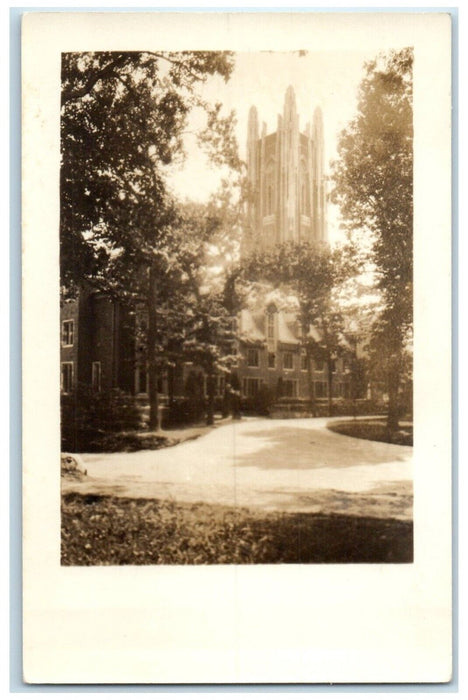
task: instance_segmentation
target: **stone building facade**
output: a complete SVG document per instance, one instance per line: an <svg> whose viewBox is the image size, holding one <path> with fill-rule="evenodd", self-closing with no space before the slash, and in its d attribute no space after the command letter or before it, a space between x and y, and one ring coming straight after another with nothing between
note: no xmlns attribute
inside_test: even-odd
<svg viewBox="0 0 468 700"><path fill-rule="evenodd" d="M277 130L273 133L268 133L264 122L260 133L256 107L251 107L248 119L247 160L247 174L250 190L246 225L243 237L243 253L247 254L253 250L260 250L286 242L327 243L326 198L326 182L324 174L324 146L322 113L319 107L315 109L312 124L308 123L304 131L300 131L294 91L291 85L286 91L283 114L277 116Z"/></svg>
<svg viewBox="0 0 468 700"><path fill-rule="evenodd" d="M134 330L135 316L121 305L103 294L83 289L77 298L63 303L60 311L61 333L61 394L72 394L79 384L88 386L97 392L117 388L130 393L135 393L135 335Z"/></svg>
<svg viewBox="0 0 468 700"><path fill-rule="evenodd" d="M277 116L277 130L269 134L264 122L260 133L256 107L250 109L248 120L247 155L247 176L250 190L247 211L247 221L242 240L242 256L267 250L279 244L306 242L312 245L327 245L326 184L324 168L323 114L318 106L315 110L312 122L307 124L304 131L300 130L294 91L290 85L285 94L283 114ZM278 309L276 305L267 301L264 308L241 311L238 324L238 371L243 398L253 397L266 387L278 400L287 399L309 400L311 395L310 384L312 380L315 399L325 400L328 394L327 368L324 362L311 360L311 380L303 342L304 334L310 334L319 340L318 333L314 328L302 329L295 314ZM332 370L332 395L336 398L350 398L349 360L342 357L334 359Z"/></svg>

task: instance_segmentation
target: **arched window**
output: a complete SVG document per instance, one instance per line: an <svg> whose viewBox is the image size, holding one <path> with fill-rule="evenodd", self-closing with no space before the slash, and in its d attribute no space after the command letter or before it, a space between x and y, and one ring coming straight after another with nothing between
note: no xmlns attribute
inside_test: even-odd
<svg viewBox="0 0 468 700"><path fill-rule="evenodd" d="M272 158L268 163L265 172L265 194L264 213L265 217L274 213L274 161Z"/></svg>
<svg viewBox="0 0 468 700"><path fill-rule="evenodd" d="M300 210L301 214L309 215L309 176L306 163L304 159L301 160L300 177Z"/></svg>

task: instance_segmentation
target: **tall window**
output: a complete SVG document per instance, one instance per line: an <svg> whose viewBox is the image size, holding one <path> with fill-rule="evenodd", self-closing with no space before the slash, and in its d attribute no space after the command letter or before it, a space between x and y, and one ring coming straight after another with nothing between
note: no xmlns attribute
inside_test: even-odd
<svg viewBox="0 0 468 700"><path fill-rule="evenodd" d="M259 353L258 349L254 348L248 348L247 353L247 363L249 367L258 367L259 365Z"/></svg>
<svg viewBox="0 0 468 700"><path fill-rule="evenodd" d="M268 354L268 368L270 369L274 369L276 365L276 358L275 353L271 352L269 353Z"/></svg>
<svg viewBox="0 0 468 700"><path fill-rule="evenodd" d="M101 391L101 364L98 360L92 363L92 387L94 391L99 392Z"/></svg>
<svg viewBox="0 0 468 700"><path fill-rule="evenodd" d="M293 354L290 352L285 352L283 355L283 368L286 369L293 369Z"/></svg>
<svg viewBox="0 0 468 700"><path fill-rule="evenodd" d="M249 397L253 397L257 395L259 390L260 384L260 380L257 378L253 378L249 377L243 379L243 395Z"/></svg>
<svg viewBox="0 0 468 700"><path fill-rule="evenodd" d="M267 317L267 335L268 339L274 339L274 332L275 328L274 327L274 323L275 319L273 314L268 314Z"/></svg>
<svg viewBox="0 0 468 700"><path fill-rule="evenodd" d="M224 375L217 375L215 379L215 395L218 396L223 396L225 387L225 379Z"/></svg>
<svg viewBox="0 0 468 700"><path fill-rule="evenodd" d="M289 398L297 398L297 380L293 380L285 379L282 383L282 396Z"/></svg>
<svg viewBox="0 0 468 700"><path fill-rule="evenodd" d="M274 161L270 160L267 166L265 173L265 215L270 215L274 213Z"/></svg>
<svg viewBox="0 0 468 700"><path fill-rule="evenodd" d="M62 362L61 365L61 391L66 394L72 393L73 387L73 362Z"/></svg>
<svg viewBox="0 0 468 700"><path fill-rule="evenodd" d="M301 354L301 370L303 371L307 371L308 367L308 360L307 355L305 351L302 351Z"/></svg>
<svg viewBox="0 0 468 700"><path fill-rule="evenodd" d="M267 188L267 214L271 214L273 211L273 191L272 186L270 183Z"/></svg>
<svg viewBox="0 0 468 700"><path fill-rule="evenodd" d="M74 320L66 320L62 322L62 346L72 346L74 342Z"/></svg>
<svg viewBox="0 0 468 700"><path fill-rule="evenodd" d="M307 215L309 208L309 197L308 193L309 185L309 177L306 164L303 159L301 162L301 172L300 176L301 180L300 189L300 209L301 213Z"/></svg>
<svg viewBox="0 0 468 700"><path fill-rule="evenodd" d="M327 396L327 389L328 385L327 382L321 381L316 381L315 384L315 394L316 398L326 398Z"/></svg>

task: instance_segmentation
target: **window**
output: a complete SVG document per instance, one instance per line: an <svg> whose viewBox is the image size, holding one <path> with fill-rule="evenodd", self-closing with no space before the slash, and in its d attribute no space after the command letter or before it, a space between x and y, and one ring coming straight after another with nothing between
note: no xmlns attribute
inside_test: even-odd
<svg viewBox="0 0 468 700"><path fill-rule="evenodd" d="M285 352L283 356L283 365L284 369L293 369L293 354L289 352Z"/></svg>
<svg viewBox="0 0 468 700"><path fill-rule="evenodd" d="M267 166L265 173L265 196L264 211L264 215L268 216L274 213L274 161L270 160Z"/></svg>
<svg viewBox="0 0 468 700"><path fill-rule="evenodd" d="M268 314L267 319L267 335L268 339L274 339L274 315L272 314Z"/></svg>
<svg viewBox="0 0 468 700"><path fill-rule="evenodd" d="M305 160L301 158L300 188L300 210L301 214L308 215L309 203L309 175L307 171L307 166Z"/></svg>
<svg viewBox="0 0 468 700"><path fill-rule="evenodd" d="M61 365L61 391L66 394L71 393L73 389L73 362L63 362Z"/></svg>
<svg viewBox="0 0 468 700"><path fill-rule="evenodd" d="M307 355L305 351L304 350L301 354L301 370L303 371L307 371L308 367L308 360Z"/></svg>
<svg viewBox="0 0 468 700"><path fill-rule="evenodd" d="M283 397L292 398L297 398L297 380L292 380L286 379L288 380L283 380L281 393Z"/></svg>
<svg viewBox="0 0 468 700"><path fill-rule="evenodd" d="M72 346L74 342L74 320L66 320L62 322L62 346Z"/></svg>
<svg viewBox="0 0 468 700"><path fill-rule="evenodd" d="M330 360L331 372L334 373L337 371L336 362L335 360Z"/></svg>
<svg viewBox="0 0 468 700"><path fill-rule="evenodd" d="M224 375L217 375L215 379L215 395L218 396L223 396L225 387L225 379Z"/></svg>
<svg viewBox="0 0 468 700"><path fill-rule="evenodd" d="M259 390L260 382L259 378L249 378L243 378L243 395L249 397L253 397L257 395Z"/></svg>
<svg viewBox="0 0 468 700"><path fill-rule="evenodd" d="M316 398L326 398L327 396L327 382L322 381L319 381L315 382L315 394Z"/></svg>
<svg viewBox="0 0 468 700"><path fill-rule="evenodd" d="M254 348L248 348L247 353L247 363L249 367L258 367L259 365L259 353L258 349Z"/></svg>
<svg viewBox="0 0 468 700"><path fill-rule="evenodd" d="M322 372L324 368L324 361L322 360L314 360L315 370L318 372Z"/></svg>
<svg viewBox="0 0 468 700"><path fill-rule="evenodd" d="M271 214L273 211L273 194L272 185L268 183L267 192L267 214Z"/></svg>
<svg viewBox="0 0 468 700"><path fill-rule="evenodd" d="M268 354L268 368L271 369L275 369L276 363L276 358L275 353L271 352L269 353Z"/></svg>
<svg viewBox="0 0 468 700"><path fill-rule="evenodd" d="M94 391L99 392L101 391L101 364L98 360L92 363L92 387Z"/></svg>

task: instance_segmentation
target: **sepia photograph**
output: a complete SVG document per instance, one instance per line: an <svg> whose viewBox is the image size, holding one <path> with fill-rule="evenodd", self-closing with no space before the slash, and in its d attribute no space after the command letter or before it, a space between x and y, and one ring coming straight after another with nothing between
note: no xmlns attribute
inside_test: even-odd
<svg viewBox="0 0 468 700"><path fill-rule="evenodd" d="M24 461L23 465L25 678L31 683L446 682L451 678L451 494L450 319L451 229L450 16L436 13L69 13L27 13L23 19L23 273Z"/></svg>
<svg viewBox="0 0 468 700"><path fill-rule="evenodd" d="M412 562L412 292L413 188L412 47L386 47L376 54L337 52L82 52L62 54L60 188L62 529L62 565L323 563Z"/></svg>

